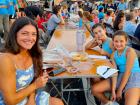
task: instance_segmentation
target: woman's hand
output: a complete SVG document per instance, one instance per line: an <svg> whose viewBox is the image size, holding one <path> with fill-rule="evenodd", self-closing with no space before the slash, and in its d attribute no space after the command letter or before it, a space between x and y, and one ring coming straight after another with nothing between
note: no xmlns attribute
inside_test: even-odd
<svg viewBox="0 0 140 105"><path fill-rule="evenodd" d="M122 99L122 90L120 89L117 90L117 95L116 96L118 101Z"/></svg>
<svg viewBox="0 0 140 105"><path fill-rule="evenodd" d="M47 72L45 73L43 73L43 75L37 78L34 83L35 83L36 89L40 88L45 86L48 81L48 76Z"/></svg>
<svg viewBox="0 0 140 105"><path fill-rule="evenodd" d="M35 98L35 92L33 92L33 94L32 92L28 98L28 100L26 104L27 105L36 105Z"/></svg>

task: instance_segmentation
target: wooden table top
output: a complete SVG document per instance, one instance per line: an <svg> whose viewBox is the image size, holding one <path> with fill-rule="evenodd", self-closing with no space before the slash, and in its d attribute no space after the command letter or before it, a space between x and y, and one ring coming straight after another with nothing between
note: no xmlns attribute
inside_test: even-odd
<svg viewBox="0 0 140 105"><path fill-rule="evenodd" d="M76 51L76 34L77 30L66 30L56 29L56 30L53 35L48 45L47 50L49 50L55 48L58 43L62 44L67 50L71 52ZM96 70L98 66L103 65L111 66L110 62L108 61L110 60L92 59L86 61L84 62L89 62L93 64L91 65L90 69L86 70L80 70L80 72L74 74L67 72L67 71L60 74L54 77L55 78L69 78L82 77L80 76L85 77L98 77L96 76L100 77L96 74ZM89 54L93 54L98 55L100 54L96 51L92 50L86 50L86 52ZM86 37L86 41L87 43L90 39L90 36L89 32L86 31L85 33Z"/></svg>

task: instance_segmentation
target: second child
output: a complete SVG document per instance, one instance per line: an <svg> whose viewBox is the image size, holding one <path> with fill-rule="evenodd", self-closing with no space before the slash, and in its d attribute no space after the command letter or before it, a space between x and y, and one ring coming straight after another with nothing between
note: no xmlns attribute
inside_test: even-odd
<svg viewBox="0 0 140 105"><path fill-rule="evenodd" d="M111 83L110 79L104 80L98 83L94 84L94 86L92 89L93 95L100 99L103 104L105 105L109 105L113 103L112 101L118 100L122 99L122 95L124 92L125 104L126 105L138 105L138 103L140 95L139 92L140 94L140 69L138 59L134 49L131 48L126 46L128 41L126 33L122 31L117 31L113 36L113 43L116 50L112 55L111 58L112 63L114 66L115 67L119 69L119 70L117 78L115 77L117 76L113 76L112 81ZM103 93L107 91L110 91L112 94L111 100L107 98Z"/></svg>

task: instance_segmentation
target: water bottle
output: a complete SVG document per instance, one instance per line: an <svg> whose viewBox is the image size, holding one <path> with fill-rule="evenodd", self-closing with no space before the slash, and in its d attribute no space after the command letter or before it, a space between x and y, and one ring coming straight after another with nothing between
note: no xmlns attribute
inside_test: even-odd
<svg viewBox="0 0 140 105"><path fill-rule="evenodd" d="M84 48L85 38L84 30L78 30L76 34L76 38L77 50L79 52L84 52Z"/></svg>

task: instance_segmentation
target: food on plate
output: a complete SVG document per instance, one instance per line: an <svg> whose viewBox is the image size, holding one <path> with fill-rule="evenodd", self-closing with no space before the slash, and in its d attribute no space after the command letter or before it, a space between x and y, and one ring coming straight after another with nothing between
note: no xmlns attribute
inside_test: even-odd
<svg viewBox="0 0 140 105"><path fill-rule="evenodd" d="M85 53L81 53L75 52L76 53L72 53L71 56L73 60L78 60L83 61L87 60L88 57L86 56L89 54Z"/></svg>

